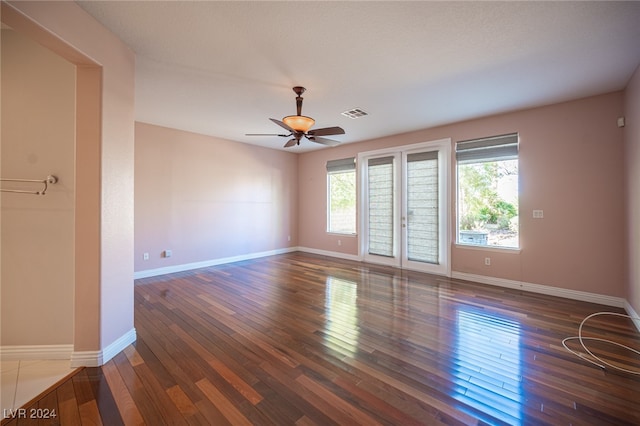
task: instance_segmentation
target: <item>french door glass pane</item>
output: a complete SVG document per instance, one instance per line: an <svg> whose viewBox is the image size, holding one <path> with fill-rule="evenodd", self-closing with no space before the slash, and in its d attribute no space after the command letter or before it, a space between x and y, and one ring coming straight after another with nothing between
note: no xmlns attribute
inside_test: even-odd
<svg viewBox="0 0 640 426"><path fill-rule="evenodd" d="M384 256L393 256L394 254L394 180L393 157L386 157L382 158L370 159L368 162L368 185L369 215L368 239L369 243L368 252L372 254Z"/></svg>
<svg viewBox="0 0 640 426"><path fill-rule="evenodd" d="M406 192L407 200L407 256L408 260L439 264L439 207L438 202L439 198L438 189L438 151L430 152L411 154L407 155L407 188Z"/></svg>

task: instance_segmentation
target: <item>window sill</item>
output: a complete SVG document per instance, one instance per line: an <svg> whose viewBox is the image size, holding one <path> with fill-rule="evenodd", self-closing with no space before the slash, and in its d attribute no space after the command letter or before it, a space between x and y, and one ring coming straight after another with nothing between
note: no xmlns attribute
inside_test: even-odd
<svg viewBox="0 0 640 426"><path fill-rule="evenodd" d="M456 248L474 250L488 251L504 253L515 254L521 254L521 248L503 247L498 246L480 245L454 243L454 247Z"/></svg>
<svg viewBox="0 0 640 426"><path fill-rule="evenodd" d="M344 233L327 231L325 232L329 235L343 236L348 237L357 237L357 233Z"/></svg>

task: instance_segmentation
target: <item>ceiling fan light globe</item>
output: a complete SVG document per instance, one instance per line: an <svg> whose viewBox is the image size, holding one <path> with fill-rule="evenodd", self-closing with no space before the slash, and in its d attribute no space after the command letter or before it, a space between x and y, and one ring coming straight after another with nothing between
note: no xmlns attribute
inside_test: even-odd
<svg viewBox="0 0 640 426"><path fill-rule="evenodd" d="M282 121L288 126L296 131L305 133L315 124L315 120L309 117L300 115L294 115L290 116L284 117Z"/></svg>

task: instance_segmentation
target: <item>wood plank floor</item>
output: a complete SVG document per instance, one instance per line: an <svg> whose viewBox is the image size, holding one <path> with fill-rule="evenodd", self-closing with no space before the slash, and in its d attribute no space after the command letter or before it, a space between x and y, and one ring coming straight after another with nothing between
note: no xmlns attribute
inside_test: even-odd
<svg viewBox="0 0 640 426"><path fill-rule="evenodd" d="M566 337L575 335L582 318L607 307L366 264L300 253L292 253L137 281L135 288L135 323L138 341L100 368L86 368L26 406L25 418L7 416L2 425L43 424L161 425L165 424L262 425L353 425L482 425L487 424L538 425L640 425L640 377L594 366L563 349L561 342ZM596 317L585 328L585 333L638 347L638 333L627 318ZM593 350L620 364L640 370L640 358L617 348L596 344ZM30 418L47 411L56 410L56 419Z"/></svg>

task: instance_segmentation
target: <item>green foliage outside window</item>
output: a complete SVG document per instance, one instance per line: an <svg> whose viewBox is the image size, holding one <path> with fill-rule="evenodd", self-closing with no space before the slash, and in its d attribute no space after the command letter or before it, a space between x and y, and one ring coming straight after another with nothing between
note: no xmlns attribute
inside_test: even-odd
<svg viewBox="0 0 640 426"><path fill-rule="evenodd" d="M355 172L351 171L352 172L334 173L331 174L331 205L333 208L340 209L350 208L354 206L356 190L355 187Z"/></svg>
<svg viewBox="0 0 640 426"><path fill-rule="evenodd" d="M500 230L508 230L514 227L514 218L518 217L517 198L517 192L512 195L500 193L500 184L504 179L518 175L517 160L509 160L505 161L499 161L476 163L460 165L458 171L460 197L459 198L461 215L459 225L461 230L471 230L484 229L489 225ZM507 197L512 199L507 201Z"/></svg>
<svg viewBox="0 0 640 426"><path fill-rule="evenodd" d="M353 171L329 173L329 218L328 231L339 233L356 233L356 174L354 169Z"/></svg>

